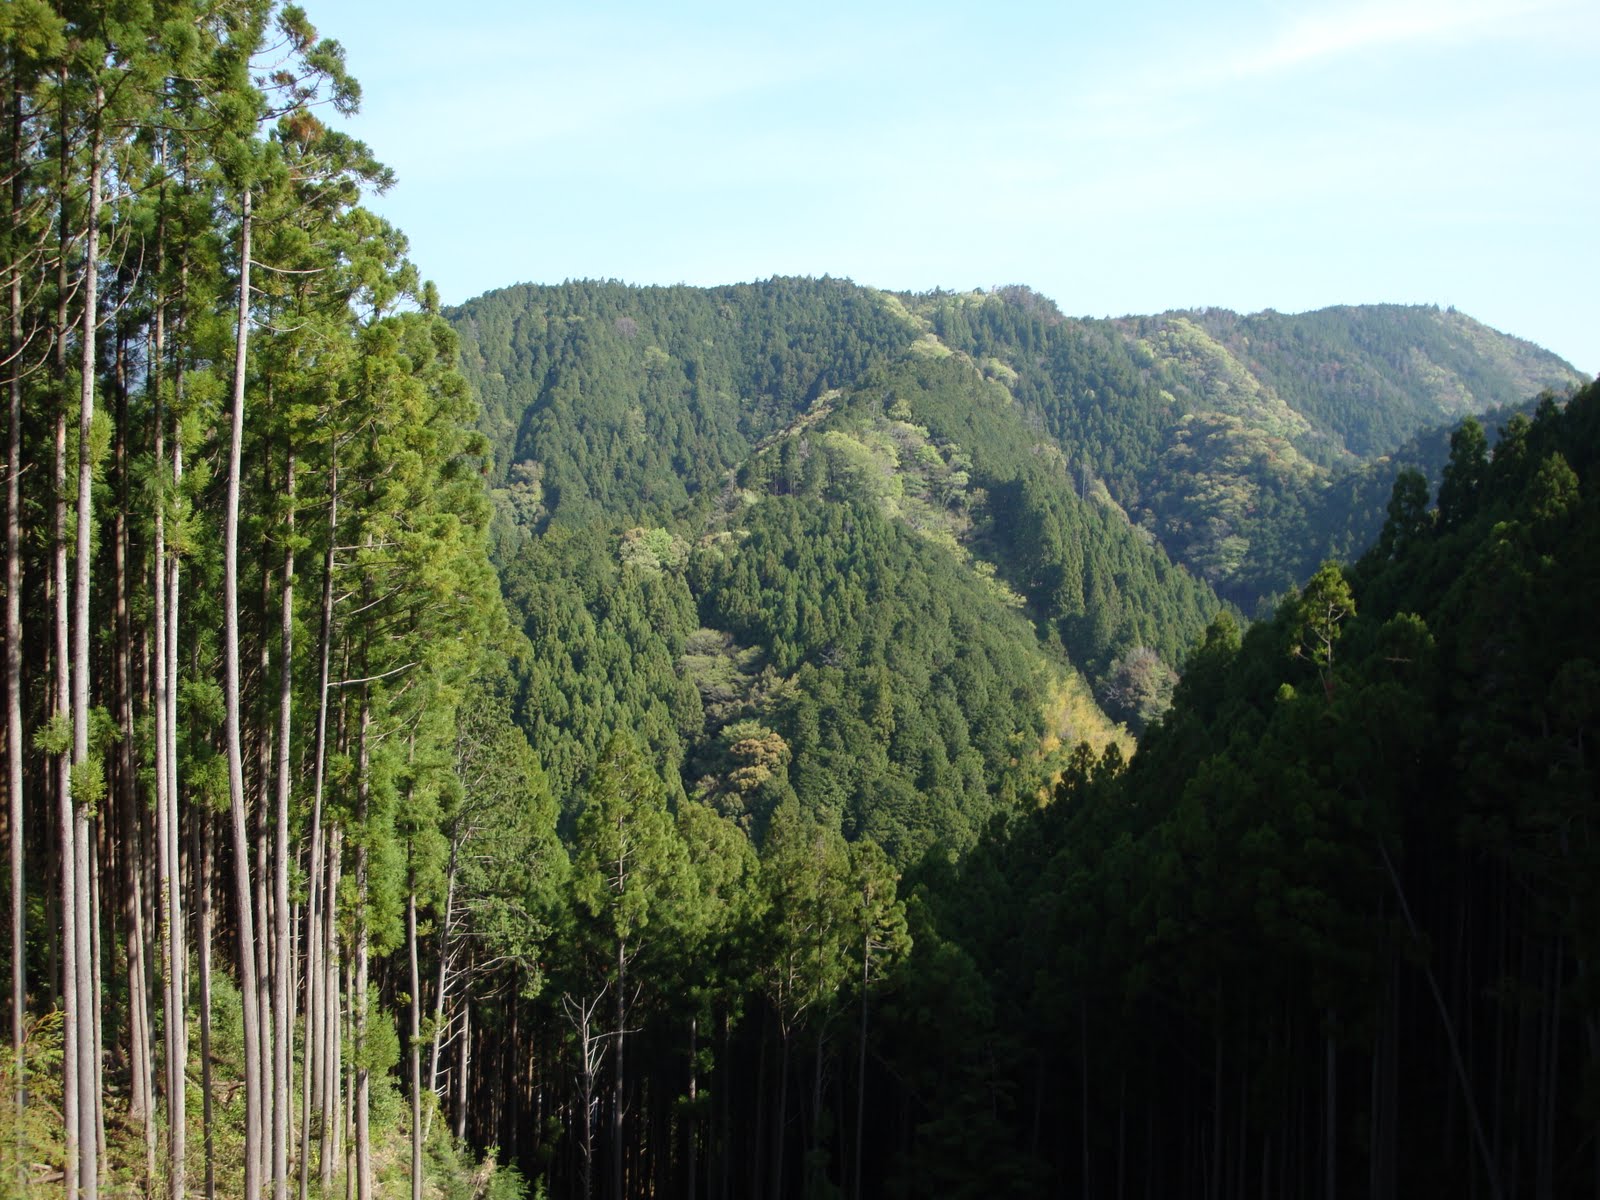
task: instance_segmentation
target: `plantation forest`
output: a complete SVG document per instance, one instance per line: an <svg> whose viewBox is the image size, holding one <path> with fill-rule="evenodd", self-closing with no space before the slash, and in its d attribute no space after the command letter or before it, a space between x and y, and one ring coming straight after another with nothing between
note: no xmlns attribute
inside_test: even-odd
<svg viewBox="0 0 1600 1200"><path fill-rule="evenodd" d="M0 1195L468 1200L795 1197L1533 1197L1600 1195L1600 824L1595 771L1600 739L1600 391L1550 352L1431 305L1073 318L1027 286L898 294L835 278L779 278L714 288L518 284L445 308L396 229L362 204L393 181L373 150L336 128L361 100L341 49L301 9L260 0L12 0L0 10L0 278L5 399L5 1050Z"/></svg>

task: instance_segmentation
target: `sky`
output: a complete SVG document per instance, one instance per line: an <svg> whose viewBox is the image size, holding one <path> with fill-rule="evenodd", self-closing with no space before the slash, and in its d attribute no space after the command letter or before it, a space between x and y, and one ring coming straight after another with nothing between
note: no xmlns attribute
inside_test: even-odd
<svg viewBox="0 0 1600 1200"><path fill-rule="evenodd" d="M409 235L413 258L449 304L510 284L582 278L710 285L785 275L830 275L896 291L1029 284L1071 315L1110 316L1214 305L1245 312L1382 302L1448 305L1553 350L1590 375L1600 372L1600 11L1594 0L1216 0L1212 3L879 2L550 4L496 0L301 0L322 35L339 39L364 92L360 113L342 124L396 171L398 184L370 204Z"/></svg>

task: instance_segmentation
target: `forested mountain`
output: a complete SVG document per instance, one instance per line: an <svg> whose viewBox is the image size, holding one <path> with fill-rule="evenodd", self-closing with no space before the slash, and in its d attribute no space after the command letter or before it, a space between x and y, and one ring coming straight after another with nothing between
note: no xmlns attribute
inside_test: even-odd
<svg viewBox="0 0 1600 1200"><path fill-rule="evenodd" d="M1455 310L1424 306L1341 306L1292 316L1269 311L1243 317L1219 308L1168 317L1190 320L1239 361L1265 387L1347 451L1362 458L1391 452L1418 429L1520 401L1546 390L1564 392L1582 382L1582 376L1551 352L1494 330Z"/></svg>
<svg viewBox="0 0 1600 1200"><path fill-rule="evenodd" d="M449 314L462 338L464 364L481 399L482 427L494 446L495 478L509 482L524 520L560 510L573 522L623 514L662 517L683 511L690 498L720 487L723 472L743 462L756 442L783 427L827 390L856 378L869 362L902 349L913 335L865 290L826 280L777 280L718 289L650 288L583 282L551 287L521 286L472 300Z"/></svg>
<svg viewBox="0 0 1600 1200"><path fill-rule="evenodd" d="M923 331L899 302L836 280L788 280L708 292L582 284L496 293L452 313L486 391L534 397L520 417L486 415L490 430L521 429L505 461L496 545L510 601L529 639L521 715L560 789L570 797L606 740L623 729L642 740L668 772L669 790L710 799L755 832L790 795L806 814L852 836L868 832L902 864L935 844L968 847L996 809L1045 785L1062 746L1111 736L1090 689L1136 726L1159 704L1177 663L1218 602L1100 494L1086 496L1057 445L1033 428L1009 391ZM729 785L758 745L761 787Z"/></svg>
<svg viewBox="0 0 1600 1200"><path fill-rule="evenodd" d="M868 369L952 352L968 373L1006 387L1018 408L1033 446L1053 446L1081 498L1109 499L1188 570L1245 611L1292 585L1330 553L1360 551L1343 530L1369 524L1342 511L1349 476L1381 456L1399 455L1412 437L1472 414L1527 402L1542 390L1564 395L1585 378L1555 356L1452 311L1389 305L1243 317L1217 309L1109 321L1065 318L1050 300L1019 286L980 293L882 294L841 281L777 280L722 289L640 288L595 283L513 288L478 298L449 314L463 336L465 369L485 399L484 430L494 443L504 508L532 526L559 515L575 524L621 513L663 521L704 505L757 446L809 412L830 389L857 390Z"/></svg>
<svg viewBox="0 0 1600 1200"><path fill-rule="evenodd" d="M1364 547L1306 541L1307 530L1338 529L1340 491L1325 495L1338 480L1418 433L1488 409L1526 402L1542 389L1565 395L1585 378L1554 356L1451 312L1394 306L1333 309L1291 317L1268 313L1243 318L1218 310L1104 321L1065 318L1050 300L1019 286L990 292L900 297L944 342L1008 385L1028 414L1055 438L1086 489L1101 483L1132 520L1155 535L1170 555L1248 613L1264 597L1283 592L1328 554Z"/></svg>
<svg viewBox="0 0 1600 1200"><path fill-rule="evenodd" d="M546 357L502 478L496 545L510 605L526 632L517 715L543 753L578 856L628 777L643 847L702 892L650 882L655 948L607 918L613 982L649 958L648 995L606 1017L607 980L560 965L527 1019L573 1031L584 1110L612 1114L610 1194L703 1187L718 1193L1022 1194L1410 1193L1453 1163L1450 1191L1569 1188L1587 1083L1554 1065L1557 1053L1585 1053L1578 1001L1584 912L1560 913L1581 872L1534 880L1550 795L1536 779L1510 818L1482 750L1487 704L1562 761L1575 797L1587 790L1582 633L1482 665L1482 619L1519 586L1582 595L1592 562L1593 389L1562 410L1552 397L1495 413L1497 445L1477 422L1424 428L1391 454L1362 464L1187 317L1116 323L1062 321L1033 293L882 297L827 279L717 292L728 329L759 322L764 287L781 294L806 343L851 346L851 371L789 370L778 352L741 428L733 398L693 477L674 468L668 429L701 368L623 335L624 371ZM605 1135L583 1124L575 1142L529 1135L528 1109L556 1103L557 1080L535 1069L526 1095L468 1126L583 1191L599 1190ZM1243 540L1230 581L1263 580L1270 567L1289 598L1243 639L1208 588L1163 551L1226 550ZM601 337L641 328L668 291L572 284L514 293L562 309L575 295L604 315ZM1134 760L1087 715L1050 727L1075 670L1144 737ZM887 343L819 333L843 294L901 322ZM672 941L711 935L671 914L709 902L715 915L716 979L673 961ZM605 1021L629 1035L635 1082L605 1071ZM1327 550L1358 551L1378 543L1356 570L1291 573ZM1520 548L1510 584L1472 554L1481 542ZM1447 1112L1411 1117L1438 1078L1456 1081ZM547 463L587 463L582 483L546 488ZM515 324L484 297L467 334ZM512 1053L518 1034L501 1026L480 1032L480 1048ZM906 872L896 903L858 874ZM1510 930L1537 924L1535 950L1505 951ZM1033 802L1044 774L1058 774L1051 803ZM680 832L642 833L675 808Z"/></svg>

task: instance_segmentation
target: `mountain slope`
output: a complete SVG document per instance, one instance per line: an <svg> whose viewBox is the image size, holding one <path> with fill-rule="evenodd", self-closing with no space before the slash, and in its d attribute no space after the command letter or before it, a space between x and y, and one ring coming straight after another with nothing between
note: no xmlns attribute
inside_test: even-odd
<svg viewBox="0 0 1600 1200"><path fill-rule="evenodd" d="M756 834L785 799L848 835L869 834L907 862L934 844L969 847L994 813L1037 791L1060 765L1062 745L1119 738L1094 702L1136 731L1164 705L1177 669L1226 596L1250 610L1260 595L1289 587L1337 541L1346 550L1372 525L1373 496L1399 466L1379 463L1339 487L1329 463L1360 466L1301 394L1284 386L1288 349L1260 368L1243 320L1203 312L1115 322L1068 320L1032 291L891 296L836 280L794 279L706 290L589 283L504 289L454 310L467 371L483 395L497 510L497 553L507 596L528 638L519 710L558 791L570 803L611 738L622 731L647 746L674 793L700 796Z"/></svg>
<svg viewBox="0 0 1600 1200"><path fill-rule="evenodd" d="M937 293L897 298L937 339L1004 383L1059 446L1087 489L1097 482L1175 558L1245 610L1294 582L1304 554L1286 558L1283 530L1299 526L1329 483L1418 432L1461 414L1524 401L1546 387L1566 393L1584 378L1553 355L1452 312L1395 306L1332 309L1290 318L1268 312L1244 319L1221 309L1104 321L1067 318L1047 299L1023 287L1007 287L988 293Z"/></svg>
<svg viewBox="0 0 1600 1200"><path fill-rule="evenodd" d="M1240 359L1262 383L1325 432L1338 438L1346 450L1364 459L1392 451L1420 428L1521 401L1544 390L1567 392L1586 379L1557 356L1526 341L1499 332L1455 310L1426 306L1340 306L1293 316L1267 311L1243 317L1219 309L1190 314L1194 322Z"/></svg>

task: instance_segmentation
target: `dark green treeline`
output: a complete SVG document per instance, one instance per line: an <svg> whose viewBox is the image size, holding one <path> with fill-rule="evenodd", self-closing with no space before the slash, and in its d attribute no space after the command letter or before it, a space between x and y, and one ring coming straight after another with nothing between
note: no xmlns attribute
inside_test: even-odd
<svg viewBox="0 0 1600 1200"><path fill-rule="evenodd" d="M1568 406L1509 421L1490 461L1481 429L1471 423L1455 437L1435 509L1419 475L1399 480L1380 543L1351 569L1328 565L1246 635L1223 617L1190 659L1170 712L1147 733L1131 766L1084 753L1067 772L1050 807L997 828L957 869L930 865L909 883L913 952L887 1011L906 1014L896 1064L939 1062L950 1087L916 1087L905 1168L911 1194L981 1194L971 1163L1025 1191L1098 1195L1580 1195L1600 1188L1592 944L1600 928L1594 890L1596 643L1585 615L1598 578L1600 397L1591 386Z"/></svg>

